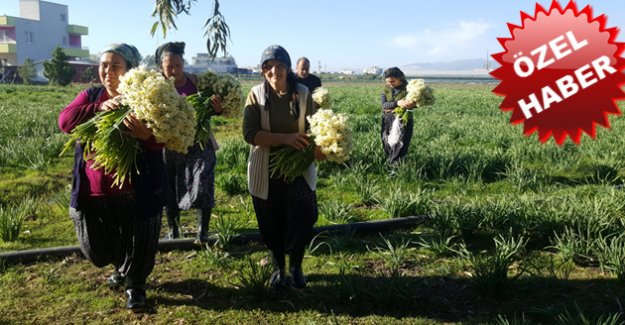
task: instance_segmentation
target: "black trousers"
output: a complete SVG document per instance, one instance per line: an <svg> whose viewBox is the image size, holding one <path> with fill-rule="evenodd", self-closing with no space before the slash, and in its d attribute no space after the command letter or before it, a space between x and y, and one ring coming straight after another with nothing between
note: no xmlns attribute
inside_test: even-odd
<svg viewBox="0 0 625 325"><path fill-rule="evenodd" d="M413 115L410 114L407 124L403 126L401 135L400 142L392 146L388 143L388 138L391 131L393 121L395 120L395 115L392 111L388 113L383 113L382 120L381 138L384 150L388 158L388 162L393 163L398 161L407 155L413 133L414 119Z"/></svg>
<svg viewBox="0 0 625 325"><path fill-rule="evenodd" d="M112 264L120 274L126 278L126 287L131 288L144 288L148 276L154 267L161 224L161 218L160 214L148 219L141 218L137 213L135 196L131 193L124 193L119 195L111 196L86 198L82 199L80 211L70 207L70 215L74 223L76 232L82 253L97 267L101 267Z"/></svg>
<svg viewBox="0 0 625 325"><path fill-rule="evenodd" d="M291 183L287 183L281 180L270 179L268 196L267 200L252 196L253 202L261 237L272 254L274 266L283 269L285 265L284 256L287 252L290 256L289 263L291 267L301 267L306 247L310 241L314 224L317 220L318 216L316 193L310 189L303 177L298 177Z"/></svg>

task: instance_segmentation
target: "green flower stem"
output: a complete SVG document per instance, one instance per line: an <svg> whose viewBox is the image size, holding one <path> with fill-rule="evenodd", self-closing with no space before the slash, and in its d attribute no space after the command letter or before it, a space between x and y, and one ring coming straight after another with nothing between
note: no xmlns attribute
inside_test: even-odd
<svg viewBox="0 0 625 325"><path fill-rule="evenodd" d="M311 139L309 145L302 150L297 150L289 146L285 146L278 150L270 154L270 159L269 170L271 178L279 178L284 180L289 183L302 174L314 161L314 150L315 146L313 138Z"/></svg>

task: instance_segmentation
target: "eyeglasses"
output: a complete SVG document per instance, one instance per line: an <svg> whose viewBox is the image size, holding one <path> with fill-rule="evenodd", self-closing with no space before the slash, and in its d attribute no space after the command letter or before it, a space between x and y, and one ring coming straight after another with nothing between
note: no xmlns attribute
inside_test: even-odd
<svg viewBox="0 0 625 325"><path fill-rule="evenodd" d="M285 65L281 63L278 63L273 65L271 64L264 64L262 68L263 70L263 72L267 72L273 69L274 68L276 68L276 70L285 70L286 68L286 66Z"/></svg>

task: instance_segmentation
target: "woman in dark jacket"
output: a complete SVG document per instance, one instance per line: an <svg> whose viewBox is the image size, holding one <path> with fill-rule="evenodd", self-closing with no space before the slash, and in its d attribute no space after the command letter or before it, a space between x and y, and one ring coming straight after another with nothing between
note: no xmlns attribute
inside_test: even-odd
<svg viewBox="0 0 625 325"><path fill-rule="evenodd" d="M399 130L399 141L389 141L393 123L397 117L393 111L396 107L401 107L405 109L410 109L415 107L416 103L404 99L407 94L406 85L407 87L407 81L403 72L398 67L393 67L384 71L384 75L386 86L381 95L382 121L382 128L381 137L384 149L390 163L396 163L407 154L413 132L413 126L414 122L412 112L409 112L408 120L406 124L398 123Z"/></svg>
<svg viewBox="0 0 625 325"><path fill-rule="evenodd" d="M113 186L114 173L105 173L102 168L95 169L88 152L85 156L81 142L76 144L70 212L83 254L98 268L111 264L115 267L115 273L109 279L109 285L116 286L125 285L127 302L126 307L136 312L144 310L146 306L146 295L145 291L146 279L154 267L161 224L161 217L165 199L165 170L162 158L162 145L156 142L151 130L141 121L130 115L124 122L131 135L139 139L142 146L136 165L139 170L131 175L132 183L127 180L120 186ZM99 76L103 87L94 87L81 92L59 115L59 126L63 132L69 133L76 127L94 117L97 112L116 109L119 105L119 94L117 90L121 76L132 68L138 66L141 56L135 47L127 44L111 44L100 53Z"/></svg>
<svg viewBox="0 0 625 325"><path fill-rule="evenodd" d="M166 213L169 230L169 238L180 238L180 210L197 209L198 228L197 239L200 243L208 243L208 228L214 203L215 169L217 161L215 152L218 147L211 131L210 140L203 144L196 143L188 149L188 153L185 155L166 149L164 155L168 176L168 201L166 205ZM170 42L162 45L156 50L155 55L157 66L166 78L174 78L177 92L182 96L187 96L197 93L196 76L184 72L184 54L185 42ZM220 99L217 95L211 98L215 114L219 115L222 111Z"/></svg>

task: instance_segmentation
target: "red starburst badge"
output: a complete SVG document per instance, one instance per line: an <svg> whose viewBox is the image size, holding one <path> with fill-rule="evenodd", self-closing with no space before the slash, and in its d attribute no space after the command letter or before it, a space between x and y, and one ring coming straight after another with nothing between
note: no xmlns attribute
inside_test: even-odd
<svg viewBox="0 0 625 325"><path fill-rule="evenodd" d="M512 38L498 38L505 51L491 56L502 65L490 74L501 82L493 89L494 93L505 97L500 106L502 111L512 111L510 122L514 124L524 123L524 133L528 136L537 131L539 140L544 144L552 135L558 145L562 144L568 135L578 145L583 131L595 139L596 133L596 124L609 128L608 114L621 115L615 101L625 98L622 86L625 82L625 60L621 57L625 44L615 42L618 32L618 28L606 28L606 15L594 17L590 5L579 11L575 2L571 1L563 9L557 0L553 1L548 11L537 3L534 16L521 12L521 27L508 23Z"/></svg>

